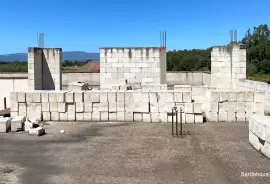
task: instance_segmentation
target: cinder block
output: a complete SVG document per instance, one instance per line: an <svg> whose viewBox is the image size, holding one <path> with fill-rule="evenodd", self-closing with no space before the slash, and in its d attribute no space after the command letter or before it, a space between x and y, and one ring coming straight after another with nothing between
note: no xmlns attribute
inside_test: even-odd
<svg viewBox="0 0 270 184"><path fill-rule="evenodd" d="M99 103L100 99L100 92L98 91L88 91L84 92L84 102L92 102Z"/></svg>
<svg viewBox="0 0 270 184"><path fill-rule="evenodd" d="M56 102L51 102L50 105L50 112L58 112L58 103Z"/></svg>
<svg viewBox="0 0 270 184"><path fill-rule="evenodd" d="M117 112L125 112L125 102L117 102Z"/></svg>
<svg viewBox="0 0 270 184"><path fill-rule="evenodd" d="M27 106L27 111L26 109L27 115L27 117L35 119L39 121L42 119L42 110L41 103L28 103Z"/></svg>
<svg viewBox="0 0 270 184"><path fill-rule="evenodd" d="M160 120L159 113L153 113L151 112L150 114L151 118L151 122L154 123L160 123L161 121Z"/></svg>
<svg viewBox="0 0 270 184"><path fill-rule="evenodd" d="M84 121L92 121L92 113L90 112L84 112Z"/></svg>
<svg viewBox="0 0 270 184"><path fill-rule="evenodd" d="M42 105L42 111L45 112L50 112L50 103L48 102L43 102Z"/></svg>
<svg viewBox="0 0 270 184"><path fill-rule="evenodd" d="M176 103L180 103L183 102L183 93L181 92L174 92L174 100Z"/></svg>
<svg viewBox="0 0 270 184"><path fill-rule="evenodd" d="M84 113L76 113L76 121L84 121Z"/></svg>
<svg viewBox="0 0 270 184"><path fill-rule="evenodd" d="M150 102L158 102L158 93L154 91L150 91L149 94L149 98Z"/></svg>
<svg viewBox="0 0 270 184"><path fill-rule="evenodd" d="M193 108L193 103L185 103L185 107L184 112L187 113L194 113Z"/></svg>
<svg viewBox="0 0 270 184"><path fill-rule="evenodd" d="M149 107L149 105L150 107L149 102L133 102L134 111L132 112L134 112L149 113L150 111Z"/></svg>
<svg viewBox="0 0 270 184"><path fill-rule="evenodd" d="M125 112L125 121L128 122L133 122L134 120L133 116L133 112Z"/></svg>
<svg viewBox="0 0 270 184"><path fill-rule="evenodd" d="M254 102L254 92L245 92L245 101L248 102Z"/></svg>
<svg viewBox="0 0 270 184"><path fill-rule="evenodd" d="M36 103L40 103L41 101L41 92L40 91L36 91L32 93L32 101Z"/></svg>
<svg viewBox="0 0 270 184"><path fill-rule="evenodd" d="M210 102L217 102L221 101L219 100L219 96L220 96L218 92L210 92Z"/></svg>
<svg viewBox="0 0 270 184"><path fill-rule="evenodd" d="M264 98L265 94L264 92L254 92L254 101L257 102L264 102Z"/></svg>
<svg viewBox="0 0 270 184"><path fill-rule="evenodd" d="M84 111L87 112L91 112L92 114L93 110L92 102L84 102Z"/></svg>
<svg viewBox="0 0 270 184"><path fill-rule="evenodd" d="M245 122L246 118L245 117L245 113L243 112L237 112L236 115L236 121L239 122Z"/></svg>
<svg viewBox="0 0 270 184"><path fill-rule="evenodd" d="M56 102L65 102L65 93L67 92L63 91L59 91L61 92L55 92L56 96ZM49 102L50 100L50 93L49 95Z"/></svg>
<svg viewBox="0 0 270 184"><path fill-rule="evenodd" d="M101 112L108 112L109 110L109 106L108 102L100 102L98 106L99 106L99 107L98 111ZM93 103L96 104L98 103Z"/></svg>
<svg viewBox="0 0 270 184"><path fill-rule="evenodd" d="M145 113L141 114L143 115L143 122L145 122L150 123L151 121L151 117L150 113Z"/></svg>
<svg viewBox="0 0 270 184"><path fill-rule="evenodd" d="M11 120L11 130L12 132L23 131L23 125L26 119L25 116L17 116L12 119Z"/></svg>
<svg viewBox="0 0 270 184"><path fill-rule="evenodd" d="M242 112L240 113L245 112L245 102L237 102L237 108L236 112Z"/></svg>
<svg viewBox="0 0 270 184"><path fill-rule="evenodd" d="M48 93L49 101L50 102L55 102L53 103L57 102L57 93L49 91L51 92ZM59 95L59 99L60 97L62 95Z"/></svg>
<svg viewBox="0 0 270 184"><path fill-rule="evenodd" d="M210 102L210 112L219 112L219 108L217 107L219 107L218 102Z"/></svg>
<svg viewBox="0 0 270 184"><path fill-rule="evenodd" d="M109 113L107 112L100 112L100 121L109 121Z"/></svg>
<svg viewBox="0 0 270 184"><path fill-rule="evenodd" d="M143 117L142 113L134 113L133 116L134 118L134 122L142 122L143 121Z"/></svg>
<svg viewBox="0 0 270 184"><path fill-rule="evenodd" d="M19 96L17 96L19 104L21 102L26 102L26 96L25 92L19 92L16 94Z"/></svg>
<svg viewBox="0 0 270 184"><path fill-rule="evenodd" d="M66 106L67 112L76 112L75 103L66 103Z"/></svg>
<svg viewBox="0 0 270 184"><path fill-rule="evenodd" d="M125 120L125 112L117 112L117 121L124 122Z"/></svg>
<svg viewBox="0 0 270 184"><path fill-rule="evenodd" d="M110 90L108 93L108 102L116 102L117 100L117 90Z"/></svg>
<svg viewBox="0 0 270 184"><path fill-rule="evenodd" d="M229 97L227 92L220 92L220 100L219 98L220 102L229 100Z"/></svg>
<svg viewBox="0 0 270 184"><path fill-rule="evenodd" d="M42 120L45 121L50 121L51 119L51 113L49 112L44 112L43 110L42 115Z"/></svg>
<svg viewBox="0 0 270 184"><path fill-rule="evenodd" d="M183 92L183 102L188 103L190 103L192 99L191 100L192 96L191 94L193 93L190 92Z"/></svg>
<svg viewBox="0 0 270 184"><path fill-rule="evenodd" d="M157 102L150 102L150 112L158 113L159 111L159 103Z"/></svg>
<svg viewBox="0 0 270 184"><path fill-rule="evenodd" d="M186 118L186 123L195 123L195 119L194 114L190 114L186 113L185 116L186 114L185 120Z"/></svg>
<svg viewBox="0 0 270 184"><path fill-rule="evenodd" d="M174 103L175 102L174 99L174 91L172 90L167 90L166 97L166 102L169 103Z"/></svg>
<svg viewBox="0 0 270 184"><path fill-rule="evenodd" d="M5 117L6 118L1 118L0 121L0 133L7 133L11 128L11 118Z"/></svg>
<svg viewBox="0 0 270 184"><path fill-rule="evenodd" d="M228 112L219 112L218 114L219 122L228 122Z"/></svg>
<svg viewBox="0 0 270 184"><path fill-rule="evenodd" d="M113 122L117 121L117 113L115 112L110 112L109 115L109 121L113 121Z"/></svg>
<svg viewBox="0 0 270 184"><path fill-rule="evenodd" d="M74 92L73 92L69 91L71 92L66 92L65 95L65 101L68 103L74 103Z"/></svg>
<svg viewBox="0 0 270 184"><path fill-rule="evenodd" d="M133 100L133 96L134 90L127 90L125 93L125 102L127 103L135 101Z"/></svg>
<svg viewBox="0 0 270 184"><path fill-rule="evenodd" d="M11 92L10 95L10 100L13 101L18 101L18 100L17 96L18 98L17 92Z"/></svg>
<svg viewBox="0 0 270 184"><path fill-rule="evenodd" d="M194 120L195 118L195 123L203 123L203 115L201 114L196 114L193 116L195 116Z"/></svg>
<svg viewBox="0 0 270 184"><path fill-rule="evenodd" d="M139 91L134 91L133 96L133 101L136 102L149 102L149 94L148 96L149 92L147 91L137 90Z"/></svg>
<svg viewBox="0 0 270 184"><path fill-rule="evenodd" d="M27 92L26 95L26 102L30 103L34 102L33 99L33 92Z"/></svg>
<svg viewBox="0 0 270 184"><path fill-rule="evenodd" d="M44 102L49 102L49 96L48 92L41 92L41 100L42 104Z"/></svg>
<svg viewBox="0 0 270 184"><path fill-rule="evenodd" d="M51 112L51 120L54 121L59 121L59 112Z"/></svg>
<svg viewBox="0 0 270 184"><path fill-rule="evenodd" d="M75 121L76 119L76 112L74 111L68 111L67 114L68 117L68 121Z"/></svg>
<svg viewBox="0 0 270 184"><path fill-rule="evenodd" d="M67 112L66 107L66 103L59 102L61 103L57 103L57 106L58 112L63 112L61 113L66 112Z"/></svg>
<svg viewBox="0 0 270 184"><path fill-rule="evenodd" d="M77 103L84 102L84 98L83 100L84 94L83 93L85 92L80 91L76 91L74 94L75 102Z"/></svg>
<svg viewBox="0 0 270 184"><path fill-rule="evenodd" d="M245 102L245 92L238 92L237 95L237 102Z"/></svg>
<svg viewBox="0 0 270 184"><path fill-rule="evenodd" d="M125 90L119 90L117 93L117 102L125 102Z"/></svg>
<svg viewBox="0 0 270 184"><path fill-rule="evenodd" d="M83 113L84 111L84 103L82 102L76 102L75 105L77 114L78 113Z"/></svg>

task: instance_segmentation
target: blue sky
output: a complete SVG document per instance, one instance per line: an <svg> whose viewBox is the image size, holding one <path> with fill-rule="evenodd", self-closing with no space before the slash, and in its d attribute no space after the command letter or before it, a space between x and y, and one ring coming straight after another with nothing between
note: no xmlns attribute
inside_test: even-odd
<svg viewBox="0 0 270 184"><path fill-rule="evenodd" d="M45 32L45 47L61 47L65 51L75 51L98 52L99 47L120 46L159 46L160 41L159 36L161 30L167 30L167 45L168 49L181 49L206 48L215 45L223 45L229 42L229 29L238 29L238 38L241 38L245 33L247 29L264 23L270 25L270 0L259 0L255 1L247 0L228 0L224 1L218 0L75 0L48 0L44 1L38 0L0 0L0 54L4 54L26 52L28 46L37 46L37 32Z"/></svg>

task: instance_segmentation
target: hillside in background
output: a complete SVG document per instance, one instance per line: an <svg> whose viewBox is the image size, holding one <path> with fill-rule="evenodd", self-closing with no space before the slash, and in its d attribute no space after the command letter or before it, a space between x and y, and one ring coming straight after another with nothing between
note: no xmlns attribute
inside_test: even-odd
<svg viewBox="0 0 270 184"><path fill-rule="evenodd" d="M62 52L62 58L63 60L76 61L96 60L99 60L99 53L91 53L80 51L72 51L68 52ZM27 61L27 53L14 53L16 54L0 55L0 61Z"/></svg>

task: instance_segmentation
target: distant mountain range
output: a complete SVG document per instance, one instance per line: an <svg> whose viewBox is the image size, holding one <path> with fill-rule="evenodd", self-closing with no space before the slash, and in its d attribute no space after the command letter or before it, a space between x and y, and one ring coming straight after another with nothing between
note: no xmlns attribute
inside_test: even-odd
<svg viewBox="0 0 270 184"><path fill-rule="evenodd" d="M99 60L100 56L100 54L98 53L91 53L80 51L71 51L67 52L62 52L62 59L65 60L78 61L95 60ZM1 55L0 56L0 61L27 61L27 53L13 53L15 54Z"/></svg>

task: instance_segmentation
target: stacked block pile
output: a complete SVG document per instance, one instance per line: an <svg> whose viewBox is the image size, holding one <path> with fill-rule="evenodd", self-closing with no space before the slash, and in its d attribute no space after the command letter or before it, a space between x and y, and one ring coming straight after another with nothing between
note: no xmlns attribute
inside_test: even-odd
<svg viewBox="0 0 270 184"><path fill-rule="evenodd" d="M259 151L260 151L269 158L270 158L270 117L268 116L253 115L249 120L249 141L253 146L253 147Z"/></svg>
<svg viewBox="0 0 270 184"><path fill-rule="evenodd" d="M203 123L202 108L202 103L192 103L190 92L185 92L170 90L100 90L92 91L42 91L12 92L11 95L11 116L14 117L18 115L47 121L51 120L56 121L125 121L130 122L135 121L142 122L171 122L171 117L172 107L177 106L179 110L179 121L180 119L180 106L182 109L182 118L184 123Z"/></svg>
<svg viewBox="0 0 270 184"><path fill-rule="evenodd" d="M166 68L161 69L160 63L162 59L161 52L160 48L156 47L150 47L146 48L100 48L100 89L110 89L116 85L124 85L128 83L136 83L149 84L147 83L156 84L161 84L161 72L166 72Z"/></svg>
<svg viewBox="0 0 270 184"><path fill-rule="evenodd" d="M229 91L221 90L223 91L212 90L208 90L207 93L207 99L208 101L206 111L206 116L209 121L218 122L241 122L248 121L249 117L255 114L260 115L264 115L264 93L260 92L256 92L248 91L244 92L240 91Z"/></svg>

